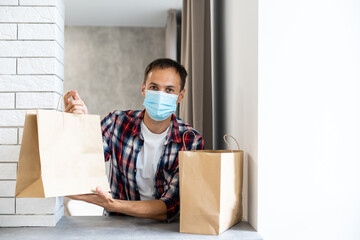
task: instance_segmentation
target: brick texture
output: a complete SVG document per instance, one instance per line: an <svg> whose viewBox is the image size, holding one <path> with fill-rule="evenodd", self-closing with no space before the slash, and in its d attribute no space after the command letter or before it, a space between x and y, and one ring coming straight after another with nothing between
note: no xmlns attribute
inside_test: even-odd
<svg viewBox="0 0 360 240"><path fill-rule="evenodd" d="M64 68L64 0L0 0L0 227L35 226L55 226L57 222L63 215L63 198L14 198L15 192L17 172L17 167L22 138L25 115L26 111L33 109L55 109L60 95L63 94Z"/></svg>

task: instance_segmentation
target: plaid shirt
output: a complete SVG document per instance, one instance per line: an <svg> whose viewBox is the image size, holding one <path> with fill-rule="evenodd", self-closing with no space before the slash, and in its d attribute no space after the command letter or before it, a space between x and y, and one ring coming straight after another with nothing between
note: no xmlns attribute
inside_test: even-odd
<svg viewBox="0 0 360 240"><path fill-rule="evenodd" d="M140 200L140 195L137 187L136 178L136 162L140 151L143 146L144 141L141 132L141 122L144 116L145 110L141 111L115 111L106 116L101 122L101 126L103 138L105 161L110 161L110 170L109 181L113 199L130 200ZM185 135L184 140L187 149L195 149L199 150L203 149L204 141L201 135L182 120L172 115L172 119L169 130L164 143L165 146L155 176L154 184L155 190L155 199L160 199L166 204L167 210L167 218L169 222L179 214L179 179L178 152L184 149L182 141L183 133L188 130L192 130L196 135L190 133ZM109 214L117 214L115 213L106 213Z"/></svg>

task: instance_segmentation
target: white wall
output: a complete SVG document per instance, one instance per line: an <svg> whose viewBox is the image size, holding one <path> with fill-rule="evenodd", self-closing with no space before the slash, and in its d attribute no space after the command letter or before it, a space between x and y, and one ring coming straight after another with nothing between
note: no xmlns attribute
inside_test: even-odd
<svg viewBox="0 0 360 240"><path fill-rule="evenodd" d="M258 203L258 230L265 239L360 239L360 171L360 93L360 0L275 0L269 1L259 0L259 109L258 182L259 186Z"/></svg>
<svg viewBox="0 0 360 240"><path fill-rule="evenodd" d="M257 185L258 140L257 135L258 128L257 121L258 112L257 59L257 52L258 48L257 43L257 26L258 22L257 13L257 1L241 0L228 0L224 2L224 26L224 47L226 63L225 65L226 73L226 96L225 105L226 109L225 128L225 132L230 133L239 140L240 147L245 152L244 157L243 200L244 220L248 221L254 228L257 228L257 196L258 192Z"/></svg>
<svg viewBox="0 0 360 240"><path fill-rule="evenodd" d="M354 0L306 1L284 0L265 1L239 0L230 0L225 2L224 46L226 66L226 95L227 111L226 130L238 138L245 152L248 174L245 178L245 187L248 180L248 190L244 192L248 202L247 220L266 239L360 239L360 231L356 229L360 224L360 174L357 173L360 168L359 155L357 149L360 143L360 59L360 2Z"/></svg>

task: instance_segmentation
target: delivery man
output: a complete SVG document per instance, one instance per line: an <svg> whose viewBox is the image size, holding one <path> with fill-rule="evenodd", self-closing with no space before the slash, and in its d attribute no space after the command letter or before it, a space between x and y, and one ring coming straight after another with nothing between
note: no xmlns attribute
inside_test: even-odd
<svg viewBox="0 0 360 240"><path fill-rule="evenodd" d="M97 186L95 194L88 194L68 196L72 199L84 201L104 207L106 215L124 214L139 217L171 221L179 214L179 173L178 152L184 149L184 145L189 149L203 149L204 141L200 134L181 119L174 116L177 104L184 98L185 91L184 87L187 73L184 67L170 59L162 58L154 61L147 66L145 72L141 90L144 97L144 110L115 111L106 116L101 122L104 149L105 161L110 161L109 181L111 193L106 192ZM76 90L67 93L64 97L65 111L71 113L84 114L88 113L87 107L78 94ZM196 134L186 134L183 141L183 133L190 130Z"/></svg>

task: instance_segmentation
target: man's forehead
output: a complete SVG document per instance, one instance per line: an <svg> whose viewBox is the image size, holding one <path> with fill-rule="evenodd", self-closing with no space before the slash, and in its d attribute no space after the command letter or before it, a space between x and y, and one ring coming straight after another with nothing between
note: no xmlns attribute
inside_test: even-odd
<svg viewBox="0 0 360 240"><path fill-rule="evenodd" d="M180 75L175 68L170 67L166 68L163 68L157 67L152 69L151 69L149 73L148 72L148 77L149 77L155 73L158 74L166 74L164 73L175 75L180 77Z"/></svg>
<svg viewBox="0 0 360 240"><path fill-rule="evenodd" d="M155 68L157 69L152 69L148 74L146 79L149 85L151 83L159 85L159 84L164 85L170 85L174 86L179 84L180 87L181 85L181 78L174 68L169 68L161 69L159 68Z"/></svg>

